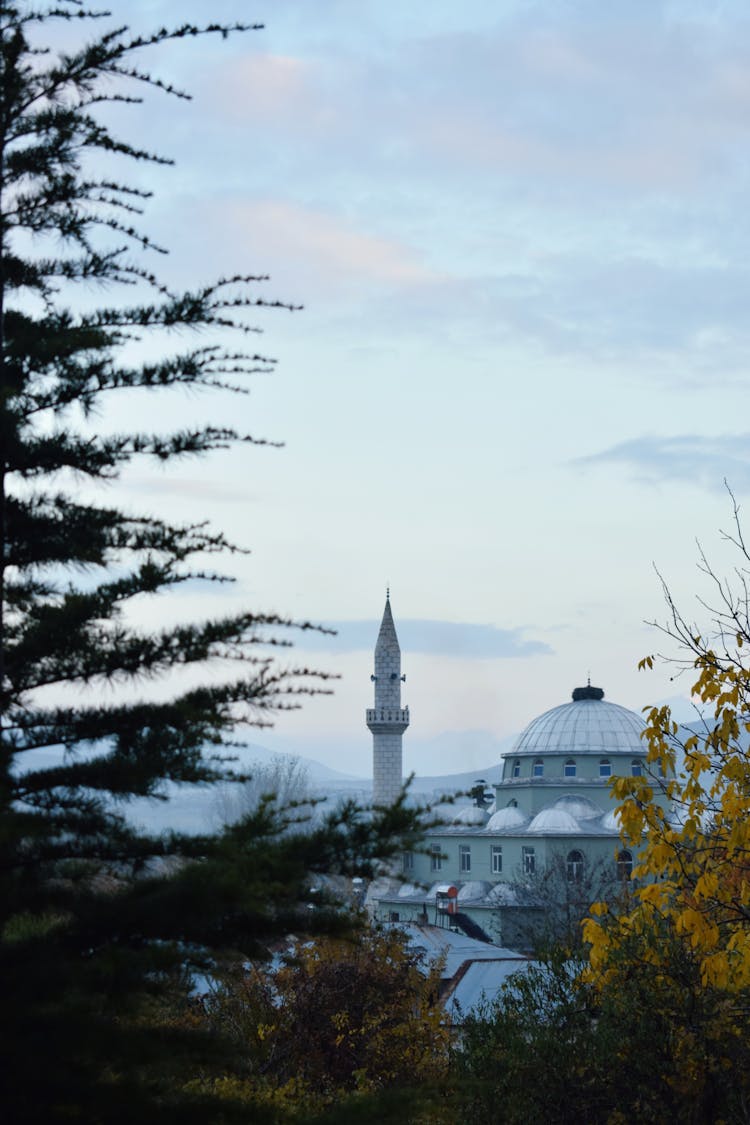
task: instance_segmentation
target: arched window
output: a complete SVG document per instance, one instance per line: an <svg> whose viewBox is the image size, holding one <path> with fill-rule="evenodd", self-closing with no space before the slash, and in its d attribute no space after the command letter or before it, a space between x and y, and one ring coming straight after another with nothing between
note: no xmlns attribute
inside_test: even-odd
<svg viewBox="0 0 750 1125"><path fill-rule="evenodd" d="M583 876L584 856L579 850L574 850L568 853L566 864L567 868L567 877L569 881L580 882Z"/></svg>
<svg viewBox="0 0 750 1125"><path fill-rule="evenodd" d="M534 760L533 766L532 777L542 777L544 773L544 764L542 759L538 758Z"/></svg>
<svg viewBox="0 0 750 1125"><path fill-rule="evenodd" d="M572 759L567 759L564 764L564 777L576 777L576 762Z"/></svg>
<svg viewBox="0 0 750 1125"><path fill-rule="evenodd" d="M518 804L517 800L514 798L510 800L509 800L507 804L507 807L512 808L517 808Z"/></svg>
<svg viewBox="0 0 750 1125"><path fill-rule="evenodd" d="M599 765L599 776L603 778L607 778L611 776L612 771L611 764L609 759L601 759Z"/></svg>
<svg viewBox="0 0 750 1125"><path fill-rule="evenodd" d="M634 777L642 776L643 771L641 759L633 759L631 762L631 775Z"/></svg>
<svg viewBox="0 0 750 1125"><path fill-rule="evenodd" d="M520 772L521 766L520 760L517 759L514 761L512 775L515 779L520 776Z"/></svg>
<svg viewBox="0 0 750 1125"><path fill-rule="evenodd" d="M622 850L617 854L616 861L618 878L623 882L631 878L633 863L631 853L626 850Z"/></svg>

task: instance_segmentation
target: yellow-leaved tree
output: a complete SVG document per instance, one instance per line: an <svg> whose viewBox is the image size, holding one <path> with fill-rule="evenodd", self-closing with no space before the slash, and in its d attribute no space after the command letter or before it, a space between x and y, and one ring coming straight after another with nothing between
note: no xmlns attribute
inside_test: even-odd
<svg viewBox="0 0 750 1125"><path fill-rule="evenodd" d="M584 937L590 945L590 964L583 977L609 1003L620 994L623 1003L631 1003L635 992L668 1022L669 1084L684 1097L688 1121L714 1120L730 1068L738 1106L750 1104L746 1061L750 1018L750 565L734 496L734 529L723 535L741 554L732 580L721 579L701 551L699 567L714 584L714 602L700 601L712 620L707 631L687 622L664 585L670 619L660 629L679 646L677 656L668 658L689 673L697 718L686 726L675 722L667 705L647 710L645 735L649 768L643 776L613 779L612 792L619 798L623 841L640 852L629 907L619 913L599 903L584 924ZM651 668L656 658L648 655L639 666Z"/></svg>
<svg viewBox="0 0 750 1125"><path fill-rule="evenodd" d="M368 1120L431 1121L439 1119L429 1106L447 1075L451 1038L450 1025L440 1003L441 964L426 962L421 951L410 947L402 931L362 929L344 939L323 938L291 942L280 962L267 965L240 964L193 1007L193 1017L204 1030L220 1034L222 1042L234 1042L239 1057L220 1079L196 1079L191 1091L249 1103L257 1113L262 1106L270 1120L309 1120L313 1114L325 1115L337 1107L342 1119L348 1122L369 1111Z"/></svg>

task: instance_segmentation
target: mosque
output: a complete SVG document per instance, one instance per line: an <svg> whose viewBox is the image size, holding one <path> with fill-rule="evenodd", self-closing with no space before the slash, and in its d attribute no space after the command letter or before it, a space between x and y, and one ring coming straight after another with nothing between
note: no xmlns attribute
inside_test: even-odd
<svg viewBox="0 0 750 1125"><path fill-rule="evenodd" d="M644 725L640 715L605 699L603 690L588 684L573 691L571 699L531 720L503 761L501 779L485 797L478 796L474 805L454 806L444 822L426 831L424 849L403 855L401 878L381 879L369 895L377 916L387 920L445 922L457 917L465 920L461 927L476 937L475 927L508 945L520 906L515 888L555 863L570 882L581 881L587 868L611 866L613 875L624 880L630 878L635 857L620 841L618 818L609 785L612 776L639 776L647 771L646 752L641 736ZM375 707L367 712L367 724L373 735L373 803L386 805L396 799L402 784L401 738L409 723L409 710L401 707L400 651L388 595L375 650Z"/></svg>

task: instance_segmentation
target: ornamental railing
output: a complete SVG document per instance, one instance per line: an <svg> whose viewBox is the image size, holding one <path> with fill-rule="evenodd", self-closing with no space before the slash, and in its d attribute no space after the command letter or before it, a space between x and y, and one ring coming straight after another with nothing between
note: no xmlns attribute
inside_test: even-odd
<svg viewBox="0 0 750 1125"><path fill-rule="evenodd" d="M366 719L367 723L387 722L394 723L409 723L409 707L399 709L381 708L367 709L366 714Z"/></svg>

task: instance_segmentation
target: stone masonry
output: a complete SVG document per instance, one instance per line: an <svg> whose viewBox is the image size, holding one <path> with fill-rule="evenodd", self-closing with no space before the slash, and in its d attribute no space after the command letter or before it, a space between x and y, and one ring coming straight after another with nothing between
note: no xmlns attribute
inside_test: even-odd
<svg viewBox="0 0 750 1125"><path fill-rule="evenodd" d="M366 710L366 723L373 736L373 804L378 805L390 805L398 798L402 784L402 737L409 724L409 708L401 706L401 684L405 677L401 675L401 655L392 614L388 595L375 648L375 669L371 678L374 683L374 708Z"/></svg>

